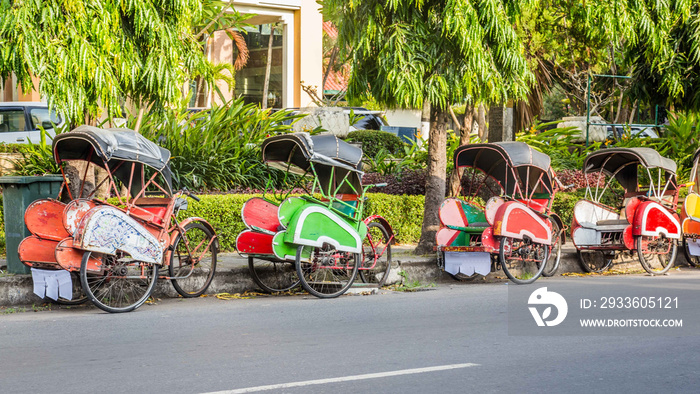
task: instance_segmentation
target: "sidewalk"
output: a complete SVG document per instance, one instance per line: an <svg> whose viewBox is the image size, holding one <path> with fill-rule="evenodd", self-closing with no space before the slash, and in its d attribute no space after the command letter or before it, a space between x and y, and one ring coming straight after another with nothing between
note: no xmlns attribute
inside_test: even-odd
<svg viewBox="0 0 700 394"><path fill-rule="evenodd" d="M392 249L392 270L386 284L398 283L402 278L398 272L405 272L406 282L416 283L416 281L422 285L437 284L461 284L468 285L475 282L460 282L455 280L448 274L443 272L439 269L434 255L418 256L412 254L415 245L394 245ZM233 294L248 291L259 291L249 274L247 258L243 258L236 253L220 253L218 257L216 274L207 292L208 294L227 293ZM0 307L6 307L30 305L40 305L49 301L40 298L33 294L33 283L30 275L0 274ZM583 273L581 268L573 245L569 243L564 245L557 275L568 273ZM638 273L643 269L634 255L616 259L612 269L618 271ZM170 282L165 280L159 280L153 295L158 298L169 297L179 297ZM490 274L479 281L505 281L505 275L501 270ZM683 267L687 266L683 253L679 251L675 266ZM367 287L358 286L357 291L366 291ZM5 261L0 259L0 266L5 266ZM674 274L672 269L669 274Z"/></svg>

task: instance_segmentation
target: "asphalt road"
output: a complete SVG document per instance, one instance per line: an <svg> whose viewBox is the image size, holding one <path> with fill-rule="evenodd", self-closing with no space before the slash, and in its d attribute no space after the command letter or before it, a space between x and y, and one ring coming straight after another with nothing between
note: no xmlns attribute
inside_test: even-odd
<svg viewBox="0 0 700 394"><path fill-rule="evenodd" d="M698 392L700 385L700 347L697 335L651 336L508 336L508 284L446 284L426 291L409 293L393 292L368 296L346 296L333 300L320 300L307 296L271 297L243 300L220 300L212 297L187 300L163 300L126 314L107 314L93 308L21 313L0 315L0 393L114 393L202 393L251 388L251 392L322 393L607 392ZM580 290L608 281L618 289L651 287L683 290L682 298L692 303L700 288L700 271L686 271L662 277L638 276L546 279L529 287L572 285ZM683 311L696 319L700 313L700 298L697 305Z"/></svg>

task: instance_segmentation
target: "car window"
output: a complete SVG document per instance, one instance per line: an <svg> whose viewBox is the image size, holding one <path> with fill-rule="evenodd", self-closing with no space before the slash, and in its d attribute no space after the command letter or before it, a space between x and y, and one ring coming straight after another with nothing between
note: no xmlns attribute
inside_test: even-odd
<svg viewBox="0 0 700 394"><path fill-rule="evenodd" d="M24 111L20 109L0 109L0 132L10 132L25 131L25 122Z"/></svg>
<svg viewBox="0 0 700 394"><path fill-rule="evenodd" d="M381 130L381 125L376 116L372 115L373 114L368 114L358 121L351 126L355 127L358 130Z"/></svg>
<svg viewBox="0 0 700 394"><path fill-rule="evenodd" d="M31 108L29 112L32 125L32 130L38 130L40 125L45 121L49 121L56 125L61 123L62 120L55 111L51 111L47 108Z"/></svg>

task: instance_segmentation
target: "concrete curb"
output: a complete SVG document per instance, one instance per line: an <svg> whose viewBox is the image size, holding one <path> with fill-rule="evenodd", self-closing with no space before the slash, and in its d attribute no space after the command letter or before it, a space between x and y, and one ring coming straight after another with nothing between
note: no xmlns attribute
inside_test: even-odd
<svg viewBox="0 0 700 394"><path fill-rule="evenodd" d="M420 285L474 283L470 281L458 282L450 275L441 271L434 256L416 256L411 253L413 247L401 245L394 248L392 270L387 280L387 285L398 283L405 277L405 283L419 283ZM235 253L221 253L219 257L216 274L207 292L209 294L228 293L233 294L248 291L260 291L249 275L247 259L241 257ZM0 277L0 307L9 307L39 305L49 302L51 300L40 298L33 293L33 283L30 275L14 275L8 274ZM556 275L560 275L564 273L582 273L574 247L566 244L563 249L559 268ZM615 261L613 270L638 272L642 269L635 255L624 254ZM158 298L166 298L179 297L169 281L159 280L153 295ZM506 279L504 273L500 271L491 274L479 281L493 282ZM680 251L676 261L676 266L688 265L683 255ZM367 291L368 287L358 286L357 291ZM1 267L5 262L0 262Z"/></svg>

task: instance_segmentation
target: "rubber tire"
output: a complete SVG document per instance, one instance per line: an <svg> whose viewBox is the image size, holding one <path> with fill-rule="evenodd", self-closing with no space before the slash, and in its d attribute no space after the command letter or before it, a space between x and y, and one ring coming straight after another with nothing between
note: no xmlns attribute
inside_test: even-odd
<svg viewBox="0 0 700 394"><path fill-rule="evenodd" d="M359 254L355 254L355 263L350 275L348 282L337 291L332 293L322 293L314 289L305 279L301 264L302 264L301 257L304 246L298 246L295 261L296 270L302 286L309 293L317 297L326 299L331 298L335 298L345 293L352 285L357 275L359 266L361 262L361 258Z"/></svg>
<svg viewBox="0 0 700 394"><path fill-rule="evenodd" d="M683 251L686 258L686 260L689 264L690 266L695 267L700 267L700 256L691 256L688 250L687 243L687 238L683 237Z"/></svg>
<svg viewBox="0 0 700 394"><path fill-rule="evenodd" d="M387 243L389 238L387 229L379 222L371 222L368 226L368 230L367 234L369 234L369 228L374 227L379 228L382 233L385 242L384 242L387 246L385 253L387 257L386 268L383 273L382 279L376 283L378 287L382 287L386 281L391 269L392 258L391 249L391 245ZM359 269L359 274L361 279L363 283L373 283L367 270ZM364 252L364 243L363 245L363 254ZM367 235L364 239L367 240ZM376 278L376 272L374 277Z"/></svg>
<svg viewBox="0 0 700 394"><path fill-rule="evenodd" d="M297 276L296 277L296 281L292 282L292 284L286 287L275 287L274 285L270 285L262 280L255 267L256 266L255 259L249 256L248 259L249 271L252 278L255 283L264 291L268 293L274 293L285 292L299 286L300 282ZM260 259L257 259L265 263L272 264L280 264L291 265L295 275L297 275L295 267L294 263L281 261L282 262L272 262Z"/></svg>
<svg viewBox="0 0 700 394"><path fill-rule="evenodd" d="M554 238L555 240L549 253L547 261L545 268L542 272L542 275L546 277L550 277L556 274L560 263L561 258L562 238L562 231L559 226L556 222L552 220L551 222L553 226L552 230L553 234L558 234ZM552 251L556 251L553 254Z"/></svg>
<svg viewBox="0 0 700 394"><path fill-rule="evenodd" d="M216 270L218 250L216 248L216 244L215 242L210 246L211 256L211 270L208 275L203 286L199 289L192 292L186 292L178 282L178 279L171 279L171 282L176 291L182 296L186 298L193 298L198 297L205 293L212 281ZM210 240L212 238L216 235L210 229L201 223L197 222L190 222L184 227L185 235L189 229L196 228L202 230ZM175 277L176 275L174 263L175 256L175 252L179 243L182 239L182 234L178 234L178 235L174 242L168 269L169 269L169 277Z"/></svg>
<svg viewBox="0 0 700 394"><path fill-rule="evenodd" d="M582 251L578 250L577 255L580 265L583 270L588 273L599 273L608 270L612 265L614 258L608 258L603 251L596 250L586 251ZM601 253L605 261L605 265L600 269L594 269L589 266L584 260L582 254L591 252L596 253Z"/></svg>
<svg viewBox="0 0 700 394"><path fill-rule="evenodd" d="M53 303L60 305L69 306L74 306L83 304L89 300L85 293L82 289L81 280L80 282L79 272L73 271L71 274L73 283L77 280L78 287L80 285L80 298L74 298L70 301L59 297L57 300L48 299Z"/></svg>
<svg viewBox="0 0 700 394"><path fill-rule="evenodd" d="M517 284L530 284L534 282L541 276L542 272L545 268L548 257L548 249L545 244L545 255L543 260L540 264L538 271L530 278L524 280L516 278L508 269L505 263L505 251L504 246L506 242L505 241L512 238L507 237L503 237L500 241L499 252L499 261L504 272L509 279L513 282Z"/></svg>
<svg viewBox="0 0 700 394"><path fill-rule="evenodd" d="M670 240L673 244L671 251L671 255L669 259L668 264L662 270L658 271L654 271L645 258L642 252L642 240L643 236L638 236L636 240L636 247L639 259L641 264L645 271L652 275L660 275L664 274L670 270L674 265L677 254L678 244L674 240Z"/></svg>
<svg viewBox="0 0 700 394"><path fill-rule="evenodd" d="M134 303L128 306L119 308L104 304L97 299L92 292L88 284L87 267L87 263L92 252L86 251L83 255L80 273L81 284L85 293L92 303L99 308L107 312L114 313L118 313L129 312L141 306L151 295L157 281L159 265L155 264L152 264L153 268L152 280L150 282L146 292L141 298Z"/></svg>

